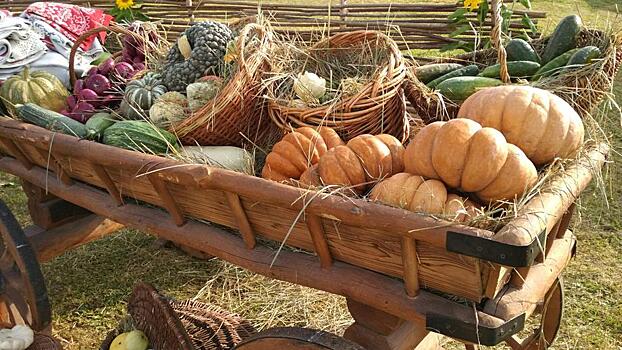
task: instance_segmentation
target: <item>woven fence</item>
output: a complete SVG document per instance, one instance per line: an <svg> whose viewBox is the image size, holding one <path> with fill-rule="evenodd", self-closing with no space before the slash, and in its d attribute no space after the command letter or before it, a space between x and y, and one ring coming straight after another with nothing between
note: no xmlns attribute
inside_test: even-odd
<svg viewBox="0 0 622 350"><path fill-rule="evenodd" d="M322 32L331 34L362 29L380 30L390 34L400 44L400 48L423 49L437 49L457 40L472 41L475 33L467 32L452 39L447 36L455 29L448 17L459 6L455 3L400 3L348 4L346 0L341 0L337 3L327 4L328 1L316 1L317 5L262 3L248 1L210 0L188 0L184 1L161 0L157 1L144 1L142 11L154 21L160 21L168 29L170 39L174 39L191 23L202 20L232 21L255 15L260 11L271 20L276 32L290 32L294 31L304 39L309 40ZM544 12L514 10L510 30L517 31L527 30L528 34L535 36L520 20L526 12L534 22L546 16ZM86 6L108 9L115 5L113 0L94 0L88 1L58 1ZM19 13L33 1L17 0L8 0L0 6ZM490 32L491 24L489 21L478 34L486 35ZM475 13L470 14L474 19Z"/></svg>

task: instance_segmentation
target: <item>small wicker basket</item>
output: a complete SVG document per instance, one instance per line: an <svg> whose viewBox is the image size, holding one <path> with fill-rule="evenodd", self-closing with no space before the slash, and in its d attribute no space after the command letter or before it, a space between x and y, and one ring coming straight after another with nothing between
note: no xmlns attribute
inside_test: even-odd
<svg viewBox="0 0 622 350"><path fill-rule="evenodd" d="M33 344L26 350L62 350L61 344L55 339L51 336L39 333L36 333L35 335Z"/></svg>
<svg viewBox="0 0 622 350"><path fill-rule="evenodd" d="M205 349L222 350L231 349L238 343L256 333L255 328L246 320L237 315L208 304L195 301L174 301L161 295L155 288L148 284L142 283L135 287L128 304L128 310L134 327L143 331L149 340L151 347L155 350L164 350L177 349L186 350ZM109 333L101 345L100 350L108 350L114 338L124 331L121 326Z"/></svg>
<svg viewBox="0 0 622 350"><path fill-rule="evenodd" d="M365 47L386 50L387 54L386 65L376 68L375 73L356 94L333 103L312 107L298 107L278 96L279 82L275 80L268 83L268 111L271 119L285 132L301 126L327 126L333 128L347 140L362 134L373 134L388 133L403 141L409 136L409 125L405 109L405 100L402 88L402 84L406 74L406 66L397 44L388 36L378 31L360 30L336 34L318 42L307 50L300 60L312 60L316 64L340 59L341 54L359 50Z"/></svg>

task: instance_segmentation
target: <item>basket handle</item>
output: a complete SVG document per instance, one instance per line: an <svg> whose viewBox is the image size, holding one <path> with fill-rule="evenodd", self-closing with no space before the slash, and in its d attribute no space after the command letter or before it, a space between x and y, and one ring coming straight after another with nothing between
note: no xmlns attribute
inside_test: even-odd
<svg viewBox="0 0 622 350"><path fill-rule="evenodd" d="M84 33L77 38L71 49L69 57L69 74L71 85L73 87L77 79L74 66L75 62L75 57L77 53L78 49L83 42L90 37L101 32L108 31L126 35L134 35L136 34L120 26L115 24L111 24L110 26L103 26L92 29Z"/></svg>
<svg viewBox="0 0 622 350"><path fill-rule="evenodd" d="M492 17L493 27L491 33L491 38L493 47L497 50L498 61L500 65L500 74L501 80L505 83L510 83L510 78L507 67L507 54L502 42L501 37L503 18L501 14L501 10L502 0L492 0Z"/></svg>
<svg viewBox="0 0 622 350"><path fill-rule="evenodd" d="M242 28L239 35L240 38L237 44L237 48L240 62L239 69L243 70L246 75L249 75L247 67L246 54L246 48L247 40L250 36L251 32L257 33L261 41L272 41L271 33L265 29L265 27L259 24L255 23L249 23ZM260 47L266 47L264 44Z"/></svg>

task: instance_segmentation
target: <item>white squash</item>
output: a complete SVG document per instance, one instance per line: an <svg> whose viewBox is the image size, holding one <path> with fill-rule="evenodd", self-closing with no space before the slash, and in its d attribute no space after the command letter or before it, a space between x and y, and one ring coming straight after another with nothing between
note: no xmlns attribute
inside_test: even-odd
<svg viewBox="0 0 622 350"><path fill-rule="evenodd" d="M297 96L302 100L307 103L312 103L316 102L326 94L326 80L311 72L305 72L304 74L300 74L294 81L293 89Z"/></svg>
<svg viewBox="0 0 622 350"><path fill-rule="evenodd" d="M254 157L247 151L241 148L230 146L183 146L181 153L184 161L199 164L204 164L253 175L254 163Z"/></svg>
<svg viewBox="0 0 622 350"><path fill-rule="evenodd" d="M28 348L34 341L34 332L27 326L21 325L17 325L10 329L4 329L0 330L0 350L24 350Z"/></svg>

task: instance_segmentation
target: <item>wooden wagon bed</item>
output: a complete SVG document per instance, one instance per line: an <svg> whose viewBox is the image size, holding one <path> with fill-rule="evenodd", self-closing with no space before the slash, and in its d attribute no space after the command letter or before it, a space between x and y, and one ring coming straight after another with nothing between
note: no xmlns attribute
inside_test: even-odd
<svg viewBox="0 0 622 350"><path fill-rule="evenodd" d="M31 232L31 240L41 258L48 259L74 246L107 234L116 225L103 218L145 231L207 253L268 276L346 296L356 322L345 334L352 339L369 336L368 330L378 326L372 322L382 315L396 320L394 329L379 331L377 336L383 339L405 327L410 338L417 334L422 338L432 331L468 342L495 345L522 329L525 321L552 286L571 257L575 241L567 229L575 200L591 179L593 170L601 168L608 150L605 146L594 147L572 166L544 192L527 204L513 221L497 233L449 223L426 216L361 200L325 195L316 196L303 190L235 172L198 165L181 164L173 160L128 151L60 134L9 119L1 119L0 127L0 169L20 177L34 188L43 188L58 197L94 214L81 219L84 227L75 225ZM260 237L310 252L277 251L257 243ZM449 293L477 303L478 308L444 298L430 291ZM356 305L366 305L363 313Z"/></svg>

